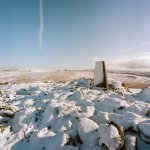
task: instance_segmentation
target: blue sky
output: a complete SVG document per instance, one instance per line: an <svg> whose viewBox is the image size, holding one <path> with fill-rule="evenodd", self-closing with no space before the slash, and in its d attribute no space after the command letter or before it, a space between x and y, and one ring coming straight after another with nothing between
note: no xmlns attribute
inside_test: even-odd
<svg viewBox="0 0 150 150"><path fill-rule="evenodd" d="M128 62L134 58L141 60L142 57L142 63L147 63L150 53L150 0L41 0L42 4L42 13L40 13L40 0L0 0L0 67L31 67L70 68L76 69L93 68L93 61L103 58L107 60L120 60L128 58L126 61ZM44 29L40 29L42 25ZM40 35L41 41L39 38Z"/></svg>

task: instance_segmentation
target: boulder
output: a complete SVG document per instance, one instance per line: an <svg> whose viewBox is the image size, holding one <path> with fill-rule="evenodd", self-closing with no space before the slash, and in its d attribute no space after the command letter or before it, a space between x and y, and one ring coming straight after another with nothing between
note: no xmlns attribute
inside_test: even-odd
<svg viewBox="0 0 150 150"><path fill-rule="evenodd" d="M98 130L99 138L100 136L99 144L101 148L105 148L104 147L109 149L112 150L117 150L121 149L124 145L124 132L122 127L115 124L116 123L111 122L110 124L104 124L100 125L100 126Z"/></svg>
<svg viewBox="0 0 150 150"><path fill-rule="evenodd" d="M124 126L122 127L126 130L130 128L131 130L131 128L135 131L139 131L137 130L137 126L143 119L143 117L132 112L127 111L126 113L125 111L123 118L117 123L122 126Z"/></svg>
<svg viewBox="0 0 150 150"><path fill-rule="evenodd" d="M143 90L139 93L135 95L135 98L139 100L149 102L150 104L150 87L146 88L142 89Z"/></svg>
<svg viewBox="0 0 150 150"><path fill-rule="evenodd" d="M97 123L96 123L90 119L86 117L82 118L80 118L79 121L78 126L78 130L81 141L84 142L88 141L91 137L92 136L93 136L95 130L99 128L98 127Z"/></svg>
<svg viewBox="0 0 150 150"><path fill-rule="evenodd" d="M109 116L109 122L113 122L112 121L116 123L117 124L123 117L123 115L115 113L110 113Z"/></svg>
<svg viewBox="0 0 150 150"><path fill-rule="evenodd" d="M97 113L98 114L92 117L91 118L98 124L104 124L109 122L109 116L108 118L109 114L108 112L104 112L100 111Z"/></svg>
<svg viewBox="0 0 150 150"><path fill-rule="evenodd" d="M146 119L148 120L145 120L139 123L138 128L140 132L140 137L141 135L142 140L150 144L150 119Z"/></svg>

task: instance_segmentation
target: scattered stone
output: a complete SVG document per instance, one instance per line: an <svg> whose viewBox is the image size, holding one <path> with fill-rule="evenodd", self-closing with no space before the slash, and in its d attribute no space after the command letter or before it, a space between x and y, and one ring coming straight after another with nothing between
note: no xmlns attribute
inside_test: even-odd
<svg viewBox="0 0 150 150"><path fill-rule="evenodd" d="M123 97L124 93L124 92L129 91L127 87L123 87L124 84L120 81L112 81L109 85L109 90L111 90L117 93L122 95Z"/></svg>
<svg viewBox="0 0 150 150"><path fill-rule="evenodd" d="M99 125L100 124L104 124L109 122L109 113L108 112L104 112L100 111L96 114L98 115L93 116L92 119Z"/></svg>
<svg viewBox="0 0 150 150"><path fill-rule="evenodd" d="M0 116L5 117L10 117L10 118L14 117L15 113L13 111L7 110L2 109L1 111L0 109Z"/></svg>
<svg viewBox="0 0 150 150"><path fill-rule="evenodd" d="M74 111L75 111L76 107L72 104L66 103L64 103L60 106L59 107L58 109L60 117L61 115L65 115L69 114Z"/></svg>
<svg viewBox="0 0 150 150"><path fill-rule="evenodd" d="M53 144L56 145L57 143L57 145L54 149L57 147L62 147L66 145L68 144L66 143L68 143L70 139L69 135L65 133L61 133L59 137L57 138L56 143Z"/></svg>
<svg viewBox="0 0 150 150"><path fill-rule="evenodd" d="M84 118L80 118L79 120L78 129L79 135L82 142L88 141L94 133L95 130L99 128L98 127L97 123L96 123L90 119L85 117Z"/></svg>
<svg viewBox="0 0 150 150"><path fill-rule="evenodd" d="M150 103L150 87L146 88L144 88L141 92L135 95L135 98L142 101L146 101L146 102Z"/></svg>
<svg viewBox="0 0 150 150"><path fill-rule="evenodd" d="M102 147L100 148L104 148L104 147L109 149L112 150L117 150L121 149L124 145L124 132L122 127L115 125L117 124L111 123L109 124L104 124L100 125L99 129L98 130L99 138L100 136L99 145Z"/></svg>
<svg viewBox="0 0 150 150"><path fill-rule="evenodd" d="M82 114L84 115L82 116L89 117L90 117L94 115L95 111L95 107L93 106L85 106L85 109Z"/></svg>
<svg viewBox="0 0 150 150"><path fill-rule="evenodd" d="M29 92L25 89L21 89L15 92L17 93L15 94L20 95L27 95L31 93L27 93Z"/></svg>
<svg viewBox="0 0 150 150"><path fill-rule="evenodd" d="M78 90L76 90L73 94L68 96L67 99L67 100L74 101L79 101L81 98L81 92Z"/></svg>
<svg viewBox="0 0 150 150"><path fill-rule="evenodd" d="M80 150L90 150L94 148L92 147L95 147L99 145L99 137L97 133L97 130L93 131L93 133L88 140L84 142L84 143L80 145Z"/></svg>
<svg viewBox="0 0 150 150"><path fill-rule="evenodd" d="M150 144L150 119L146 120L145 120L139 123L138 128L140 132L140 137L141 135L142 140Z"/></svg>
<svg viewBox="0 0 150 150"><path fill-rule="evenodd" d="M137 138L134 136L130 135L126 135L125 138L125 148L123 149L128 150L137 150Z"/></svg>
<svg viewBox="0 0 150 150"><path fill-rule="evenodd" d="M94 146L92 150L101 150L103 149L99 146L95 146L95 148Z"/></svg>
<svg viewBox="0 0 150 150"><path fill-rule="evenodd" d="M83 144L81 140L79 135L77 134L73 141L73 145L76 146L81 145L79 144Z"/></svg>
<svg viewBox="0 0 150 150"><path fill-rule="evenodd" d="M90 88L90 80L87 79L83 77L84 78L80 78L76 80L71 81L69 84L70 85L74 86L78 86L83 87Z"/></svg>
<svg viewBox="0 0 150 150"><path fill-rule="evenodd" d="M10 117L10 118L14 117L15 113L17 109L17 108L10 105L3 105L5 106L0 106L0 116L5 117Z"/></svg>
<svg viewBox="0 0 150 150"><path fill-rule="evenodd" d="M0 105L0 110L9 110L13 112L16 112L17 111L17 107L16 106L8 105L2 105L1 107Z"/></svg>
<svg viewBox="0 0 150 150"><path fill-rule="evenodd" d="M109 122L115 122L117 125L118 123L123 117L123 115L115 113L110 113L109 116Z"/></svg>
<svg viewBox="0 0 150 150"><path fill-rule="evenodd" d="M137 125L143 120L143 117L132 112L127 111L126 113L125 111L123 118L117 123L122 126L124 126L122 127L126 130L130 128L133 128L133 130L138 131L137 129Z"/></svg>
<svg viewBox="0 0 150 150"><path fill-rule="evenodd" d="M4 125L0 124L0 140L1 140L7 137L9 134L11 130L11 127L9 126Z"/></svg>
<svg viewBox="0 0 150 150"><path fill-rule="evenodd" d="M60 150L79 150L79 147L75 147L70 145L66 145L68 146L61 147Z"/></svg>
<svg viewBox="0 0 150 150"><path fill-rule="evenodd" d="M7 126L0 124L0 133L2 133L7 127Z"/></svg>

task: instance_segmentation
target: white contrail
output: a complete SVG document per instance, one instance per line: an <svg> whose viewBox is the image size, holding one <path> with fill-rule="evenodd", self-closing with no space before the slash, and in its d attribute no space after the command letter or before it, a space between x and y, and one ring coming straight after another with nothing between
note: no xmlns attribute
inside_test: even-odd
<svg viewBox="0 0 150 150"><path fill-rule="evenodd" d="M139 48L142 47L149 45L150 45L150 42L144 42L144 43L131 47L126 49L126 51Z"/></svg>
<svg viewBox="0 0 150 150"><path fill-rule="evenodd" d="M44 27L43 22L43 0L39 0L39 11L40 23L39 36L39 44L40 50L42 48L43 44L43 31Z"/></svg>
<svg viewBox="0 0 150 150"><path fill-rule="evenodd" d="M150 42L146 42L142 43L132 47L130 47L126 49L118 51L118 53L122 53L130 51L135 50L139 48L140 48L150 45Z"/></svg>

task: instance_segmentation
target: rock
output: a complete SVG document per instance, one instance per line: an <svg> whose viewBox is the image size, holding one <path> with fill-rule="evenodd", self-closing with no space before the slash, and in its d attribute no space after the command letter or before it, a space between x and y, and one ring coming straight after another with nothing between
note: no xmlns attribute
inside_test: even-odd
<svg viewBox="0 0 150 150"><path fill-rule="evenodd" d="M87 79L83 77L84 78L80 78L76 80L70 82L69 84L74 86L78 86L88 88L90 87L90 80Z"/></svg>
<svg viewBox="0 0 150 150"><path fill-rule="evenodd" d="M109 89L118 93L122 95L123 95L123 93L127 91L127 86L125 89L123 86L124 84L120 81L112 81L110 85L109 83Z"/></svg>
<svg viewBox="0 0 150 150"><path fill-rule="evenodd" d="M8 117L4 117L0 116L0 124L3 123L1 124L6 123L8 123L8 119L9 120L11 119Z"/></svg>
<svg viewBox="0 0 150 150"><path fill-rule="evenodd" d="M0 96L4 95L3 94L3 91L0 90Z"/></svg>
<svg viewBox="0 0 150 150"><path fill-rule="evenodd" d="M141 107L136 104L131 104L130 106L125 108L124 110L123 108L122 114L123 114L128 111L131 112L132 112L139 115L144 116L145 116L145 115L148 111L148 109L144 108ZM116 112L117 112L117 111L116 110Z"/></svg>
<svg viewBox="0 0 150 150"><path fill-rule="evenodd" d="M0 124L0 133L2 133L5 129L6 127L7 129L7 126Z"/></svg>
<svg viewBox="0 0 150 150"><path fill-rule="evenodd" d="M0 105L0 110L3 110L1 109L5 110L9 110L15 112L16 112L18 108L16 106L8 105L2 105L1 107Z"/></svg>
<svg viewBox="0 0 150 150"><path fill-rule="evenodd" d="M32 93L28 93L30 92L26 90L28 89L21 89L15 92L17 93L15 94L20 95L27 95Z"/></svg>
<svg viewBox="0 0 150 150"><path fill-rule="evenodd" d="M33 150L40 149L45 146L46 146L46 149L53 150L59 150L64 149L63 147L67 146L67 145L69 141L69 135L65 133L59 133L55 135L55 133L50 132L46 133L48 132L43 132L43 134L40 130L40 132L37 132L33 133L31 137L30 138L30 144L28 148L29 150Z"/></svg>
<svg viewBox="0 0 150 150"><path fill-rule="evenodd" d="M99 137L96 130L94 131L93 132L93 133L87 141L86 141L81 145L80 146L80 150L92 150L94 146L95 147L99 145Z"/></svg>
<svg viewBox="0 0 150 150"><path fill-rule="evenodd" d="M124 133L123 128L119 126L112 122L109 124L104 124L100 125L99 129L98 130L99 138L100 136L99 144L101 147L102 148L104 147L109 149L112 150L117 150L121 149L124 145Z"/></svg>
<svg viewBox="0 0 150 150"><path fill-rule="evenodd" d="M125 111L123 118L117 123L122 126L124 126L122 127L126 130L130 128L131 130L131 128L136 131L139 131L137 130L137 126L143 119L143 117L132 112L127 111L126 113Z"/></svg>
<svg viewBox="0 0 150 150"><path fill-rule="evenodd" d="M0 109L0 116L5 117L10 117L10 118L14 117L15 113L13 111L7 110L2 109L1 111Z"/></svg>
<svg viewBox="0 0 150 150"><path fill-rule="evenodd" d="M92 136L93 136L95 130L99 128L98 127L97 123L96 123L93 121L85 117L84 118L80 118L79 120L78 129L79 135L82 142L88 141L91 137Z"/></svg>
<svg viewBox="0 0 150 150"><path fill-rule="evenodd" d="M100 146L97 146L93 147L93 149L91 150L103 150Z"/></svg>
<svg viewBox="0 0 150 150"><path fill-rule="evenodd" d="M145 101L150 103L150 87L148 88L141 89L143 90L139 93L135 95L135 98L142 101Z"/></svg>
<svg viewBox="0 0 150 150"><path fill-rule="evenodd" d="M59 149L60 150L79 150L79 147L76 147L68 145L66 146L65 146Z"/></svg>
<svg viewBox="0 0 150 150"><path fill-rule="evenodd" d="M56 104L56 107L54 104L51 104L47 105L47 106L44 112L43 113L43 117L44 115L43 120L43 121L41 125L43 127L48 126L50 121L54 118L59 114L59 106L58 108Z"/></svg>
<svg viewBox="0 0 150 150"><path fill-rule="evenodd" d="M34 92L40 90L39 87L40 86L29 86L29 88L22 88L16 91L16 94L19 95L30 95Z"/></svg>
<svg viewBox="0 0 150 150"><path fill-rule="evenodd" d="M11 128L12 127L0 124L0 140L4 139L5 138L9 135Z"/></svg>
<svg viewBox="0 0 150 150"><path fill-rule="evenodd" d="M71 112L75 111L76 108L74 104L66 103L62 103L61 107L60 105L58 109L59 113L59 116L70 114L71 114Z"/></svg>
<svg viewBox="0 0 150 150"><path fill-rule="evenodd" d="M43 128L37 132L37 137L41 138L48 137L52 137L56 136L56 133L52 131L49 131L47 127Z"/></svg>
<svg viewBox="0 0 150 150"><path fill-rule="evenodd" d="M123 117L123 115L114 113L110 113L109 116L109 122L115 122L117 125L118 123Z"/></svg>
<svg viewBox="0 0 150 150"><path fill-rule="evenodd" d="M94 120L97 124L103 124L112 122L112 121L116 123L117 125L118 123L123 117L123 115L114 113L111 113L99 111L97 115L91 117L93 121Z"/></svg>
<svg viewBox="0 0 150 150"><path fill-rule="evenodd" d="M98 115L96 115L91 118L98 124L104 124L109 122L109 113L108 112L104 112L100 111L96 114Z"/></svg>
<svg viewBox="0 0 150 150"><path fill-rule="evenodd" d="M70 101L79 101L81 99L81 95L82 96L80 91L78 90L76 90L73 94L68 96L66 99Z"/></svg>
<svg viewBox="0 0 150 150"><path fill-rule="evenodd" d="M54 144L55 145L54 149L65 146L66 144L67 146L67 142L68 144L70 137L69 139L69 135L65 133L61 133L60 136L59 136Z"/></svg>
<svg viewBox="0 0 150 150"><path fill-rule="evenodd" d="M93 106L85 106L85 108L82 113L83 116L86 117L90 117L94 115L95 111L95 107Z"/></svg>
<svg viewBox="0 0 150 150"><path fill-rule="evenodd" d="M9 105L3 105L1 106L0 107L0 116L5 117L10 117L10 118L14 117L16 110L17 112L17 107Z"/></svg>
<svg viewBox="0 0 150 150"><path fill-rule="evenodd" d="M126 135L125 138L125 150L136 150L137 148L137 138L134 136L130 135Z"/></svg>
<svg viewBox="0 0 150 150"><path fill-rule="evenodd" d="M140 137L141 135L142 140L150 144L150 119L146 120L145 120L139 123L138 128L140 132Z"/></svg>
<svg viewBox="0 0 150 150"><path fill-rule="evenodd" d="M112 80L111 85L114 90L121 89L123 88L122 83L121 81L113 81Z"/></svg>
<svg viewBox="0 0 150 150"><path fill-rule="evenodd" d="M6 99L2 97L0 97L0 98L0 103L1 103ZM2 104L0 104L0 105L1 105Z"/></svg>
<svg viewBox="0 0 150 150"><path fill-rule="evenodd" d="M122 111L120 108L126 108L130 106L128 102L125 100L118 98L112 96L111 98L107 98L106 96L106 98L102 98L101 101L100 100L97 104L96 102L95 109L96 107L96 112L99 111L107 112L111 113L113 112L117 113L116 112L120 114Z"/></svg>
<svg viewBox="0 0 150 150"><path fill-rule="evenodd" d="M77 134L73 139L73 145L75 146L79 146L77 145L83 144L78 134L77 132ZM70 133L69 134L70 136Z"/></svg>

